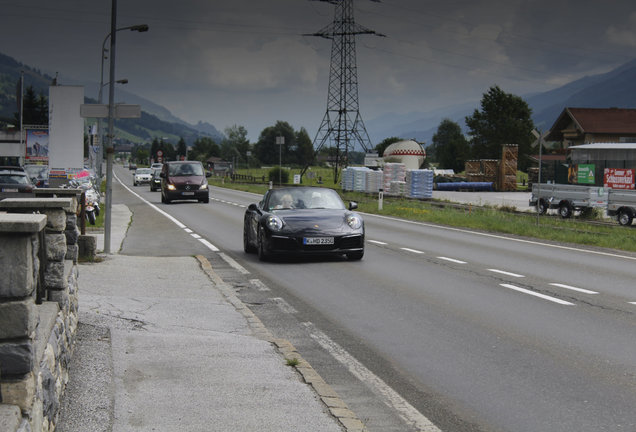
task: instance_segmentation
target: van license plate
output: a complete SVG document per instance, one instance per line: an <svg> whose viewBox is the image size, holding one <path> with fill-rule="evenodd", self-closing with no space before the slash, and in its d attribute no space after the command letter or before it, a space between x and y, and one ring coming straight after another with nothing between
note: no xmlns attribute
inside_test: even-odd
<svg viewBox="0 0 636 432"><path fill-rule="evenodd" d="M183 192L182 195L185 196L193 196L194 194L194 192Z"/></svg>

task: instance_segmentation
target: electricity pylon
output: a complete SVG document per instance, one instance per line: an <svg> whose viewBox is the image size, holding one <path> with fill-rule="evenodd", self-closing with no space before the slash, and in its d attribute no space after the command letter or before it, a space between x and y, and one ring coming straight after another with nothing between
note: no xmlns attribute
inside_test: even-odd
<svg viewBox="0 0 636 432"><path fill-rule="evenodd" d="M331 58L327 109L313 143L315 154L317 154L329 139L331 146L336 148L336 158L334 170L334 183L338 182L338 169L340 165L347 165L349 150L354 148L357 141L365 151L372 150L372 145L360 114L359 107L355 41L355 36L359 34L383 35L355 23L353 15L353 0L313 0L335 4L334 22L319 31L307 36L317 36L332 40ZM307 170L306 166L302 174ZM370 0L376 2L380 0Z"/></svg>

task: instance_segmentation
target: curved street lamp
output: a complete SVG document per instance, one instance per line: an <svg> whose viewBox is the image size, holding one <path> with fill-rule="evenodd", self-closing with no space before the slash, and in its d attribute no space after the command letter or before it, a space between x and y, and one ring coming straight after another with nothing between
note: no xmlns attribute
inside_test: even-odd
<svg viewBox="0 0 636 432"><path fill-rule="evenodd" d="M104 39L102 44L101 55L100 82L98 92L98 104L102 104L103 88L110 83L104 83L104 60L108 58L106 54L108 51L106 48L106 43L112 35L109 32ZM141 32L147 32L150 27L146 24L137 24L139 25L128 26L115 29L116 32L126 30ZM101 118L97 118L97 136L99 137L100 149L102 148L103 144L101 125ZM97 172L101 179L102 174L102 167L103 151L98 155ZM127 80L117 80L116 83L125 84L129 81Z"/></svg>
<svg viewBox="0 0 636 432"><path fill-rule="evenodd" d="M114 151L113 147L114 127L114 107L115 61L116 35L118 31L126 29L133 31L140 31L144 32L148 30L148 25L142 25L117 28L116 24L117 10L117 0L112 0L110 41L109 76L109 94L108 117L108 133L107 162L106 191L106 205L104 225L104 254L110 254L111 227L112 199L113 155ZM102 51L102 65L103 63L103 55L104 51ZM108 39L108 35L104 42Z"/></svg>

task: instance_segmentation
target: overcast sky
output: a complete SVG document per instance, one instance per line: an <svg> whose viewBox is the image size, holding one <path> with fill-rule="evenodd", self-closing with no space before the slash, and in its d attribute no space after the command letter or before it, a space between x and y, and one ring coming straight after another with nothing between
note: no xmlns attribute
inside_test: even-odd
<svg viewBox="0 0 636 432"><path fill-rule="evenodd" d="M636 2L632 0L432 0L355 0L355 22L387 36L358 35L356 39L360 111L365 124L384 113L424 112L468 101L478 101L491 85L499 85L504 91L518 95L551 89L583 76L605 72L636 57ZM150 26L148 33L117 32L116 79L127 78L126 90L165 106L175 115L191 123L207 121L221 130L236 124L246 127L253 142L264 128L284 119L296 129L305 128L313 139L326 110L331 40L301 35L316 32L333 22L335 6L327 2L307 0L179 0L118 0L117 28L144 23ZM52 75L58 72L61 85L75 85L80 80L99 82L101 45L110 30L111 0L0 0L0 51L30 66L36 67Z"/></svg>

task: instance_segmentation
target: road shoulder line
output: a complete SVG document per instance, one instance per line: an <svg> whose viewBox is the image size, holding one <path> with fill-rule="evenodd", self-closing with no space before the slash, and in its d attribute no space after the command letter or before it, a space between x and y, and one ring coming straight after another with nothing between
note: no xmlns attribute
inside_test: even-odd
<svg viewBox="0 0 636 432"><path fill-rule="evenodd" d="M283 339L275 338L262 322L235 294L230 287L214 270L208 259L201 255L194 256L199 262L202 269L226 298L246 319L255 336L273 344L285 359L297 363L295 368L306 384L310 385L325 405L333 417L337 419L346 432L363 432L367 430L364 424L337 394L298 352L290 341Z"/></svg>

